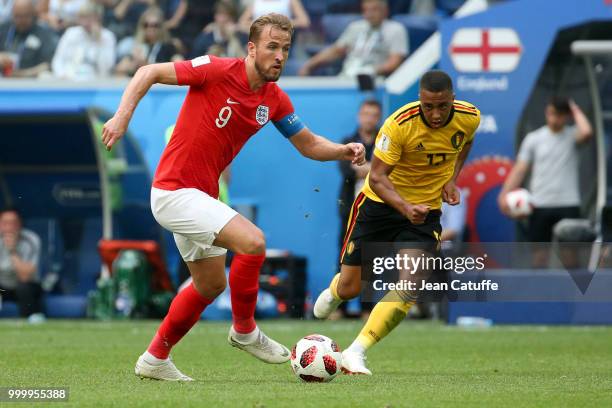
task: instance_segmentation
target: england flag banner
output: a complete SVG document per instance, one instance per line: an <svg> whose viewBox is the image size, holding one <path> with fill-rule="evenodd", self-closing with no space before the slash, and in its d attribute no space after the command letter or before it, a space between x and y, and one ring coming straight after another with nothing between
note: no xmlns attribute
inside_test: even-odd
<svg viewBox="0 0 612 408"><path fill-rule="evenodd" d="M522 48L520 39L516 31L510 28L463 28L456 31L453 36L449 48L452 62L457 71L462 72L511 72L515 70L521 60Z"/></svg>

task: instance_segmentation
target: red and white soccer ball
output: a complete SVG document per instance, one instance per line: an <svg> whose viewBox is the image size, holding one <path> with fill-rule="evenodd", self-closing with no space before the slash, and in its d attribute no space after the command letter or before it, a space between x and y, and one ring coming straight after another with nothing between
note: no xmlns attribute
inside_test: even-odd
<svg viewBox="0 0 612 408"><path fill-rule="evenodd" d="M291 351L291 365L294 372L302 381L309 382L328 382L335 378L337 374L341 372L342 364L342 355L340 349L335 341L325 336L317 334L311 334L299 340L293 347Z"/></svg>
<svg viewBox="0 0 612 408"><path fill-rule="evenodd" d="M533 207L531 196L528 190L522 188L511 191L506 194L506 201L510 210L511 215L514 217L524 217L529 215L532 213Z"/></svg>

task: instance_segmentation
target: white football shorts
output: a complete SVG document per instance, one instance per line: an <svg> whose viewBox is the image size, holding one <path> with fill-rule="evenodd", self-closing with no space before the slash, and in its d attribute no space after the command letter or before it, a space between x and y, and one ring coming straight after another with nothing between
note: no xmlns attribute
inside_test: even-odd
<svg viewBox="0 0 612 408"><path fill-rule="evenodd" d="M224 248L217 247L212 244L223 227L238 213L230 207L200 190L192 188L184 188L173 191L158 189L153 187L151 191L151 207L154 218L163 227L172 232L180 254L185 261L190 261L223 255L228 251Z"/></svg>

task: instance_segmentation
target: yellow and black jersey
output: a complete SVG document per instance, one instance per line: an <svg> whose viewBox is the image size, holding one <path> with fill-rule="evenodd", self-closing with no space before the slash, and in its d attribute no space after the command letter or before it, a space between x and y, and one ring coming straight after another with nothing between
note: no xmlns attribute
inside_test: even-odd
<svg viewBox="0 0 612 408"><path fill-rule="evenodd" d="M409 203L429 205L431 209L439 209L442 203L441 192L443 185L451 179L457 158L464 147L472 142L480 121L480 112L474 105L461 101L454 101L453 107L446 123L443 127L436 129L429 127L421 111L420 102L414 102L403 106L386 119L376 139L374 154L381 160L394 168L389 177L399 195ZM368 198L379 202L383 201L369 187L369 174L363 188L363 192Z"/></svg>

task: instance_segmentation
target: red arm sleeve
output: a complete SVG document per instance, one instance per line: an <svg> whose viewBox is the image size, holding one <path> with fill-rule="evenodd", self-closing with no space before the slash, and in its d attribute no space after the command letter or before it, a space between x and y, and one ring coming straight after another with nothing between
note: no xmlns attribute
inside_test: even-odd
<svg viewBox="0 0 612 408"><path fill-rule="evenodd" d="M272 119L273 122L276 122L282 119L289 114L294 113L294 108L292 103L288 95L279 87L277 87L277 94L278 104L273 116Z"/></svg>
<svg viewBox="0 0 612 408"><path fill-rule="evenodd" d="M198 86L199 87L219 76L219 73L223 71L223 66L222 59L215 57L204 55L191 60L176 62L174 64L176 74L178 83L180 85Z"/></svg>

